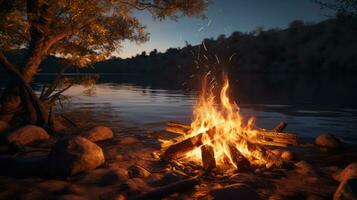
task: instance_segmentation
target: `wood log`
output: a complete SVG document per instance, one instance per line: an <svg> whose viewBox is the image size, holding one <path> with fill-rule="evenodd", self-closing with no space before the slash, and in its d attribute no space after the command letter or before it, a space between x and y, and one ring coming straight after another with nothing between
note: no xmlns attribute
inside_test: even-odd
<svg viewBox="0 0 357 200"><path fill-rule="evenodd" d="M157 199L161 199L169 195L174 193L192 189L193 187L199 183L199 179L196 177L192 177L194 178L189 178L182 180L176 182L165 186L159 187L145 194L133 198L133 200L138 200Z"/></svg>
<svg viewBox="0 0 357 200"><path fill-rule="evenodd" d="M178 127L180 127L184 129L189 129L187 130L191 129L191 126L189 125L174 121L168 121L167 124L167 126Z"/></svg>
<svg viewBox="0 0 357 200"><path fill-rule="evenodd" d="M188 132L189 130L181 128L183 127L168 126L167 126L165 130L166 131L172 133L174 133L184 135L188 134Z"/></svg>
<svg viewBox="0 0 357 200"><path fill-rule="evenodd" d="M202 142L202 138L204 134L208 134L209 137L213 138L213 136L215 132L215 128L213 128L203 133L201 133L195 136L189 138L178 143L172 145L167 149L166 150L162 156L162 159L166 160L177 159L178 159L185 155L186 153L191 151L198 147L199 147L203 144Z"/></svg>
<svg viewBox="0 0 357 200"><path fill-rule="evenodd" d="M281 122L273 128L272 131L277 132L281 132L285 129L288 124L284 122Z"/></svg>
<svg viewBox="0 0 357 200"><path fill-rule="evenodd" d="M232 159L233 163L240 172L245 171L247 171L251 169L249 160L242 154L240 152L233 144L229 144L230 155Z"/></svg>
<svg viewBox="0 0 357 200"><path fill-rule="evenodd" d="M259 144L264 145L274 146L285 147L289 145L296 145L298 144L297 139L297 135L292 133L284 133L280 131L282 131L286 128L287 124L283 122L280 122L273 130L259 129L256 140L250 142ZM179 134L188 134L190 130L190 125L188 125L178 122L168 122L167 125L168 125L166 131Z"/></svg>
<svg viewBox="0 0 357 200"><path fill-rule="evenodd" d="M201 148L201 153L203 168L208 171L212 169L216 168L216 162L215 158L214 151L213 147L209 145L203 145Z"/></svg>
<svg viewBox="0 0 357 200"><path fill-rule="evenodd" d="M282 158L277 156L268 149L264 148L265 147L258 145L260 144L254 144L250 142L247 142L247 146L252 156L259 160L262 160L267 163L271 163L276 166L279 167L281 167L283 163L283 162Z"/></svg>

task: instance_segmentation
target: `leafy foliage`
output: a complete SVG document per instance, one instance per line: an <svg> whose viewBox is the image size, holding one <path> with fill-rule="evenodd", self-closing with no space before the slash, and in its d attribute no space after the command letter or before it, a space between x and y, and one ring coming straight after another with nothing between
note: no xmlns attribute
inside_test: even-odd
<svg viewBox="0 0 357 200"><path fill-rule="evenodd" d="M114 51L121 47L121 43L124 39L141 43L147 41L149 36L144 27L135 16L135 12L139 10L146 10L150 12L154 18L162 20L168 17L175 19L183 16L198 17L203 17L208 4L207 0L99 0L2 0L0 3L0 48L3 52L26 47L31 51L34 49L45 51L42 56L50 54L60 56L77 66L82 67L98 61L106 59Z"/></svg>

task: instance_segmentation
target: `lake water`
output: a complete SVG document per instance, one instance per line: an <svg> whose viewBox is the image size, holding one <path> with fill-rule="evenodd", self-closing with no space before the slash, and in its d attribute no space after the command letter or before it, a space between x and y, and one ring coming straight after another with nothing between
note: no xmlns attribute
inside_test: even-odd
<svg viewBox="0 0 357 200"><path fill-rule="evenodd" d="M296 133L304 137L313 137L320 133L326 132L335 135L345 141L352 143L357 143L357 99L355 91L357 81L353 78L326 79L318 82L314 79L304 77L296 79L290 78L267 80L258 76L243 76L232 81L231 91L235 99L241 108L241 112L244 117L255 116L257 125L263 128L271 128L279 122L284 121L289 124L286 131ZM147 77L126 75L102 75L95 86L90 89L81 85L75 85L64 94L71 96L70 103L65 105L67 109L78 111L91 111L95 116L97 122L109 123L113 127L125 124L132 127L138 127L148 130L158 130L164 128L166 120L175 120L190 123L192 114L192 108L196 100L198 92L182 90L176 85L170 82L159 82ZM37 91L41 90L42 85L50 80L53 76L38 76L33 84ZM6 81L2 79L0 86L4 87Z"/></svg>

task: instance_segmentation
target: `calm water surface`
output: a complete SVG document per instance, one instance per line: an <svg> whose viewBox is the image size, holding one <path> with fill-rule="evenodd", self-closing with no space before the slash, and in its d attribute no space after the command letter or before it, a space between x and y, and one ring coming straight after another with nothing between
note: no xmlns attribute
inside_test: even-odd
<svg viewBox="0 0 357 200"><path fill-rule="evenodd" d="M327 79L335 88L331 87L314 90L314 84L302 81L301 86L294 87L304 91L297 91L287 86L282 90L276 89L276 84L261 82L255 80L253 84L247 84L250 78L239 79L241 88L237 86L232 86L232 93L236 94L234 98L239 104L243 117L255 116L258 127L271 128L279 122L284 121L289 124L286 131L294 132L304 137L313 137L320 133L325 132L333 134L350 143L357 143L357 109L354 103L356 99L354 90L356 86L348 82L348 86L341 85L344 91L334 83ZM192 109L197 97L197 91L183 91L171 86L167 83L157 83L152 80L144 80L136 77L120 76L102 76L97 84L91 90L81 85L75 85L64 94L71 96L70 103L65 104L66 109L78 111L92 111L99 122L109 123L114 127L123 124L130 126L143 128L149 130L155 130L162 129L165 125L165 121L172 120L190 123L192 114ZM45 78L38 77L34 84L39 92L41 85L45 82ZM341 99L335 100L331 96ZM4 81L0 84L4 85Z"/></svg>

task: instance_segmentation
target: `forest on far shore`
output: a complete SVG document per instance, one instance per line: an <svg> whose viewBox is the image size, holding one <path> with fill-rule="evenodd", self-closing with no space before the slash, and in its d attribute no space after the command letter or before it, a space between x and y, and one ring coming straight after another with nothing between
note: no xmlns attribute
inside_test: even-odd
<svg viewBox="0 0 357 200"><path fill-rule="evenodd" d="M203 40L201 44L195 46L188 44L182 48L171 48L162 53L156 50L142 53L127 59L111 58L107 60L86 68L71 68L66 73L106 73L113 74L118 73L141 74L150 75L177 80L186 80L205 73L227 71L232 76L244 72L268 74L285 73L305 73L319 75L342 73L357 73L357 18L338 14L336 18L329 19L318 23L309 23L297 20L290 23L287 29L272 29L266 30L262 27L258 27L249 33L235 32L229 36L221 35L216 38L210 38ZM50 56L42 62L41 73L57 73L64 64L59 57ZM16 62L24 51L8 53L11 61Z"/></svg>

